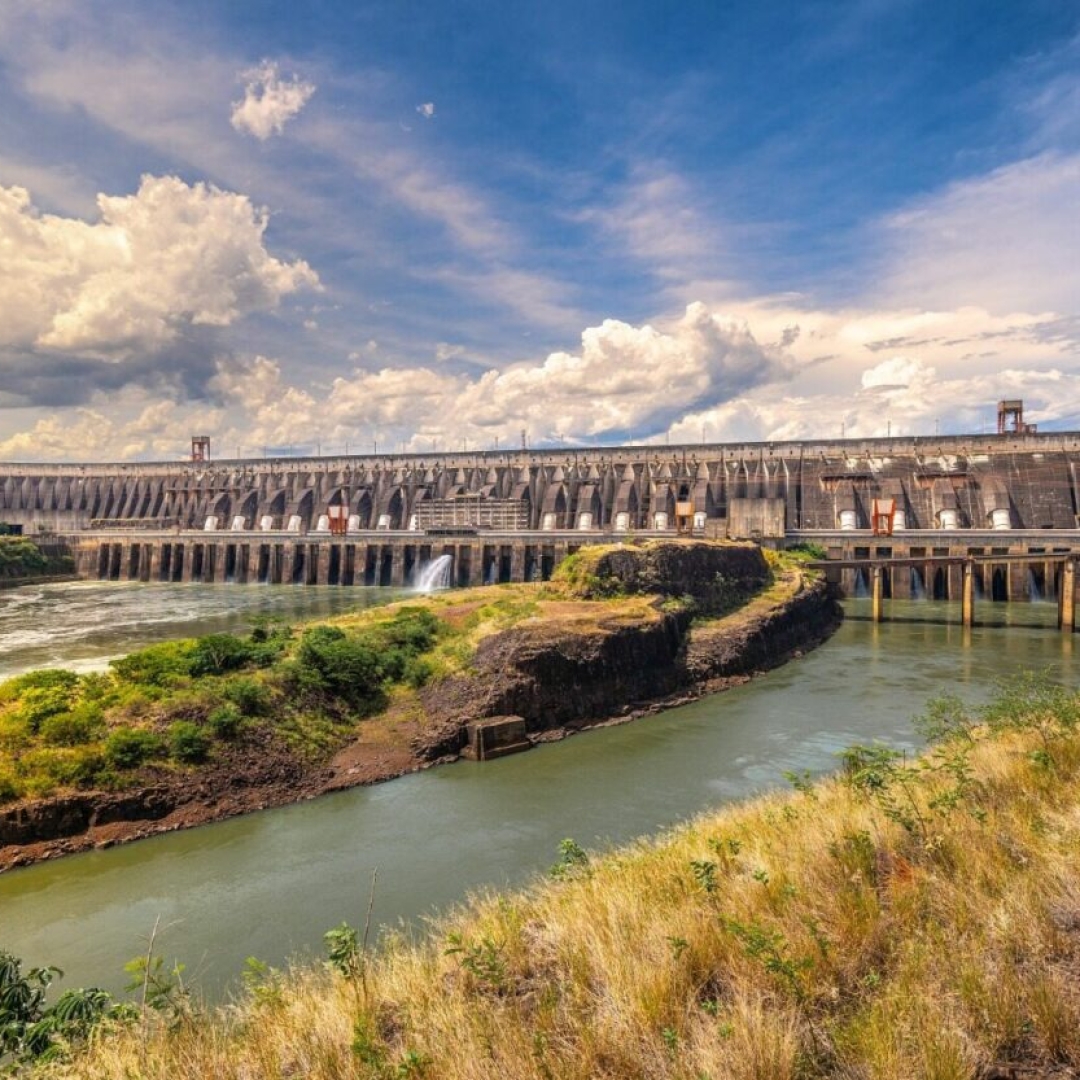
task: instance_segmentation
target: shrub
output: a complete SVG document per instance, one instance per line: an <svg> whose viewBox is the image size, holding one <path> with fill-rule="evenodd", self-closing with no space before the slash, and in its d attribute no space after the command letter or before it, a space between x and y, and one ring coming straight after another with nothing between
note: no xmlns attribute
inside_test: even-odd
<svg viewBox="0 0 1080 1080"><path fill-rule="evenodd" d="M120 678L133 683L162 687L174 686L177 681L190 674L190 655L194 645L190 640L157 644L110 662L112 668Z"/></svg>
<svg viewBox="0 0 1080 1080"><path fill-rule="evenodd" d="M17 771L27 782L28 786L43 792L55 785L74 786L90 786L96 782L97 775L104 765L103 755L97 748L85 747L70 748L64 747L41 747L26 754L18 762Z"/></svg>
<svg viewBox="0 0 1080 1080"><path fill-rule="evenodd" d="M131 1007L116 1004L109 994L97 988L66 990L52 1005L45 1005L51 982L62 973L56 967L34 968L24 975L21 970L21 961L12 954L0 950L0 1060L4 1074L24 1075L24 1066L32 1067L36 1063L46 1064L63 1058L71 1047L85 1042L95 1026L105 1019L121 1020L131 1016Z"/></svg>
<svg viewBox="0 0 1080 1080"><path fill-rule="evenodd" d="M822 561L827 558L827 550L823 545L812 541L803 541L789 546L785 549L786 553L807 561L811 560Z"/></svg>
<svg viewBox="0 0 1080 1080"><path fill-rule="evenodd" d="M304 634L298 651L293 676L300 690L338 697L356 710L371 704L379 697L383 675L383 666L377 651L363 638L347 636L341 629L329 626L316 626Z"/></svg>
<svg viewBox="0 0 1080 1080"><path fill-rule="evenodd" d="M104 753L106 761L112 766L119 769L130 769L135 768L154 757L161 756L164 750L162 739L154 732L144 729L125 727L119 727L111 733L105 743Z"/></svg>
<svg viewBox="0 0 1080 1080"><path fill-rule="evenodd" d="M262 715L268 711L270 704L270 692L268 687L253 678L245 677L237 677L226 683L222 688L222 693L226 700L237 708L244 716L255 716Z"/></svg>
<svg viewBox="0 0 1080 1080"><path fill-rule="evenodd" d="M231 702L226 702L211 712L208 717L207 724L214 735L221 739L228 740L236 737L242 727L244 719L240 709Z"/></svg>
<svg viewBox="0 0 1080 1080"><path fill-rule="evenodd" d="M435 673L435 666L432 661L422 656L417 656L409 659L404 668L402 678L411 688L418 689L427 684Z"/></svg>
<svg viewBox="0 0 1080 1080"><path fill-rule="evenodd" d="M63 669L43 669L29 672L5 681L0 687L0 703L16 700L29 690L61 688L71 691L79 684L79 676L74 672Z"/></svg>
<svg viewBox="0 0 1080 1080"><path fill-rule="evenodd" d="M0 688L0 703L16 702L19 715L25 720L31 732L36 733L44 720L48 717L68 710L73 703L80 679L75 673L61 669L49 669L29 673L7 681Z"/></svg>
<svg viewBox="0 0 1080 1080"><path fill-rule="evenodd" d="M182 763L191 764L204 761L209 752L211 740L209 734L202 728L190 721L180 720L171 724L168 730L168 740L171 756Z"/></svg>
<svg viewBox="0 0 1080 1080"><path fill-rule="evenodd" d="M231 634L220 633L200 637L194 642L188 660L190 674L195 676L218 675L241 668L251 661L251 648L249 643Z"/></svg>
<svg viewBox="0 0 1080 1080"><path fill-rule="evenodd" d="M14 775L7 771L0 771L0 804L13 801L17 799L21 796L22 790Z"/></svg>
<svg viewBox="0 0 1080 1080"><path fill-rule="evenodd" d="M75 747L94 741L100 734L104 725L103 711L98 703L84 702L69 711L52 715L42 722L38 732L45 743L54 746Z"/></svg>
<svg viewBox="0 0 1080 1080"><path fill-rule="evenodd" d="M292 636L291 628L284 624L272 626L260 624L253 629L248 640L248 648L251 665L259 667L267 667L272 665L279 657L291 640Z"/></svg>
<svg viewBox="0 0 1080 1080"><path fill-rule="evenodd" d="M398 611L393 620L383 628L383 633L390 644L401 647L409 652L418 653L430 649L436 641L440 627L439 619L427 608L405 607Z"/></svg>
<svg viewBox="0 0 1080 1080"><path fill-rule="evenodd" d="M47 568L48 560L38 547L31 540L20 538L5 538L0 539L0 577L7 578L24 577L42 573Z"/></svg>
<svg viewBox="0 0 1080 1080"><path fill-rule="evenodd" d="M116 688L115 681L111 673L103 672L91 672L80 676L79 687L81 701L101 701L111 694L115 694Z"/></svg>
<svg viewBox="0 0 1080 1080"><path fill-rule="evenodd" d="M385 647L378 652L380 672L383 680L394 682L402 680L407 665L412 658L412 654L406 650L398 647Z"/></svg>
<svg viewBox="0 0 1080 1080"><path fill-rule="evenodd" d="M26 747L31 742L32 734L29 725L22 716L15 712L0 717L0 753L16 754Z"/></svg>

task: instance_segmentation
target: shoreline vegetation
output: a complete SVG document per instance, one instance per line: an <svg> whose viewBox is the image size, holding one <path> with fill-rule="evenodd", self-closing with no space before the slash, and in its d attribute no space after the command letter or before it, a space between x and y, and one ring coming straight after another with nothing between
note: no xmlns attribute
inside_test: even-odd
<svg viewBox="0 0 1080 1080"><path fill-rule="evenodd" d="M56 1059L41 1074L83 1080L131 1077L189 1080L303 1076L311 1080L504 1077L508 1080L734 1080L840 1078L971 1080L1074 1077L1080 1062L1080 696L1031 673L1001 684L992 703L973 710L951 696L935 700L916 724L930 747L913 761L879 745L850 747L836 776L815 782L792 775L793 792L768 795L704 815L662 835L596 858L566 839L550 876L521 891L480 895L432 924L419 941L389 930L374 950L363 933L344 924L326 934L327 962L280 970L249 960L242 994L226 1007L206 1008L149 952L135 976L137 1005L89 1004L69 1022L37 1013L48 1037L38 1050Z"/></svg>
<svg viewBox="0 0 1080 1080"><path fill-rule="evenodd" d="M662 543L586 550L567 560L549 583L454 590L294 628L265 622L246 635L218 634L152 645L113 662L109 672L80 675L62 670L33 671L0 684L0 869L295 801L340 788L387 779L461 755L468 721L511 714L524 719L530 743L561 737L580 727L629 720L746 678L827 636L838 618L818 576L806 572L799 556L765 556L754 544Z"/></svg>
<svg viewBox="0 0 1080 1080"><path fill-rule="evenodd" d="M0 535L0 590L18 586L68 580L75 576L74 560L71 556L47 553L31 540L27 538Z"/></svg>

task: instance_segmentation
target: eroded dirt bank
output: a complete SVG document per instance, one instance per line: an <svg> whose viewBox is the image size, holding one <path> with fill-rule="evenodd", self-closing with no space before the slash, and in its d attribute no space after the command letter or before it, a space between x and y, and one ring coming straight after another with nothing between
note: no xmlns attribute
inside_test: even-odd
<svg viewBox="0 0 1080 1080"><path fill-rule="evenodd" d="M542 619L532 619L482 640L468 672L427 685L410 707L361 724L358 736L329 761L317 764L297 758L285 745L260 738L240 740L206 767L189 773L148 773L141 788L119 793L85 792L16 805L0 812L0 870L315 797L328 791L386 780L457 757L464 746L467 721L511 714L524 718L530 742L552 740L586 727L630 720L724 688L781 663L824 640L839 622L839 610L822 585L793 568L731 615L702 621L699 613L720 602L715 567L701 555L691 555L673 580L664 554L606 570L628 591L661 591L644 619L629 620L599 604L549 604ZM756 588L764 578L760 552L755 559L737 555L739 583ZM670 596L694 597L698 621Z"/></svg>

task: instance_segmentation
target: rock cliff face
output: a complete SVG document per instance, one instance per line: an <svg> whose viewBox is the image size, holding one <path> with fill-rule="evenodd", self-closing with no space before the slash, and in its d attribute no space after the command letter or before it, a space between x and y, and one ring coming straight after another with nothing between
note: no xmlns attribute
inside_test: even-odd
<svg viewBox="0 0 1080 1080"><path fill-rule="evenodd" d="M22 803L0 810L0 868L75 851L88 846L87 837L107 843L226 817L264 806L294 801L319 793L323 788L321 777L282 748L261 741L237 742L217 761L201 772L170 774L164 772L130 791L116 792L90 791ZM47 849L28 851L34 846L48 845Z"/></svg>
<svg viewBox="0 0 1080 1080"><path fill-rule="evenodd" d="M772 602L761 599L723 620L697 622L689 609L666 611L663 601L657 601L652 621L627 624L616 617L599 619L584 630L577 620L551 620L540 626L522 625L482 641L469 673L430 686L422 697L429 717L435 718L417 748L430 758L459 753L466 721L501 715L520 715L533 737L555 729L582 727L678 697L693 697L717 688L717 682L778 665L795 652L819 643L835 629L841 614L821 581L807 581L799 571L790 571ZM582 575L584 592L606 591L609 575L620 581L623 591L695 598L694 614L729 608L733 597L759 589L769 572L757 547L668 544L640 551L631 549L605 554Z"/></svg>
<svg viewBox="0 0 1080 1080"><path fill-rule="evenodd" d="M79 834L91 828L123 821L139 820L154 821L164 817L174 809L176 801L165 788L153 787L130 793L106 795L99 793L79 794L48 799L10 809L0 813L0 845L22 845Z"/></svg>
<svg viewBox="0 0 1080 1080"><path fill-rule="evenodd" d="M655 594L664 597L689 597L693 599L696 614L720 614L764 586L769 580L769 569L761 549L751 544L657 543L640 548L629 547L605 551L597 556L585 551L578 557L591 562L590 581L598 584L600 596L607 590L633 594ZM583 593L590 594L588 585Z"/></svg>
<svg viewBox="0 0 1080 1080"><path fill-rule="evenodd" d="M422 752L433 757L457 752L462 744L463 726L468 720L501 715L521 715L531 733L609 717L639 703L668 696L680 686L680 662L690 618L686 614L658 614L648 625L613 625L600 622L587 630L554 626L513 628L483 641L475 656L472 674L449 679L428 688L422 697L429 717L438 719Z"/></svg>

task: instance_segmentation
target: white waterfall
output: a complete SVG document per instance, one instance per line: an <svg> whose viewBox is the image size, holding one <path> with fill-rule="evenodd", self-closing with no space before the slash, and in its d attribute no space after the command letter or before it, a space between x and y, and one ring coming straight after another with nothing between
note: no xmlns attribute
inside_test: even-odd
<svg viewBox="0 0 1080 1080"><path fill-rule="evenodd" d="M451 588L453 559L451 555L444 554L419 568L415 587L418 592L428 593L440 589Z"/></svg>

